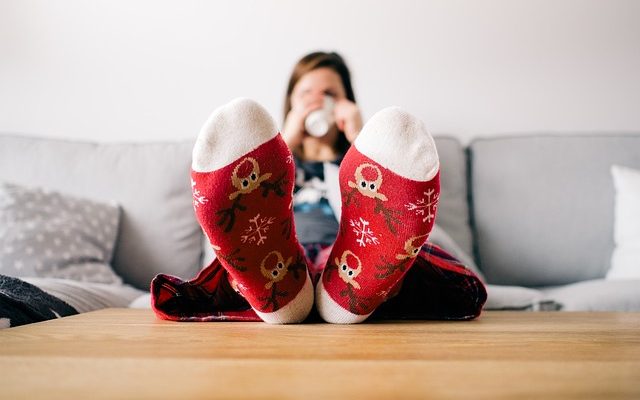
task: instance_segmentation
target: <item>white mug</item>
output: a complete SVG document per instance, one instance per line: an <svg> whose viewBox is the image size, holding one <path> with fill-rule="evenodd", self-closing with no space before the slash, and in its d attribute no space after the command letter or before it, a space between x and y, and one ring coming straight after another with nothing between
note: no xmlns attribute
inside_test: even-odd
<svg viewBox="0 0 640 400"><path fill-rule="evenodd" d="M305 129L311 136L320 137L326 135L334 121L333 111L335 103L333 97L326 95L324 97L324 103L323 107L310 113L305 120Z"/></svg>

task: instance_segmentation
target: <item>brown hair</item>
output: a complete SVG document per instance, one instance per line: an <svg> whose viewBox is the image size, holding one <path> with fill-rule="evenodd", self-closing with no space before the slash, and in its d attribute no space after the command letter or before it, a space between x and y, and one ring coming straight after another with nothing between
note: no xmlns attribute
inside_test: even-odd
<svg viewBox="0 0 640 400"><path fill-rule="evenodd" d="M351 82L350 72L343 58L336 52L313 52L306 55L299 60L292 71L287 88L284 106L284 116L285 120L291 109L291 95L295 86L304 74L316 69L323 68L328 68L336 72L340 77L345 90L346 98L355 103L356 101ZM343 132L340 132L336 146L337 150L345 153L350 145Z"/></svg>

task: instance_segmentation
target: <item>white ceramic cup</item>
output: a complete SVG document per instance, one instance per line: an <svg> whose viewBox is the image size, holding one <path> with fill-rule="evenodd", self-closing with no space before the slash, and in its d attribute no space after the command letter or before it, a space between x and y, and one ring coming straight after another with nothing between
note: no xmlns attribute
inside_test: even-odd
<svg viewBox="0 0 640 400"><path fill-rule="evenodd" d="M311 136L320 137L326 135L334 121L333 111L335 103L333 97L326 95L324 97L324 103L323 107L310 113L305 120L305 129Z"/></svg>

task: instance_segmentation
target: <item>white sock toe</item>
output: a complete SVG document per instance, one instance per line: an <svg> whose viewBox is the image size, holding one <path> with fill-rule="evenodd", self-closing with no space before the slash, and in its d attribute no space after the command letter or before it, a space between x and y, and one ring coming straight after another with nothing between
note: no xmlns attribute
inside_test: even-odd
<svg viewBox="0 0 640 400"><path fill-rule="evenodd" d="M439 160L435 144L432 137L427 131L422 121L397 107L388 107L378 112L367 122L354 142L355 147L363 154L397 174L406 178L418 181L429 181L436 175L439 169Z"/></svg>
<svg viewBox="0 0 640 400"><path fill-rule="evenodd" d="M207 172L219 169L227 165L276 136L279 132L273 119L265 109L255 101L244 98L238 98L216 109L201 128L193 150L192 170L199 172Z"/></svg>
<svg viewBox="0 0 640 400"><path fill-rule="evenodd" d="M324 287L323 281L321 276L316 287L316 306L320 315L324 321L335 324L351 324L360 323L367 319L372 313L361 315L355 314L341 307L338 303L334 301Z"/></svg>

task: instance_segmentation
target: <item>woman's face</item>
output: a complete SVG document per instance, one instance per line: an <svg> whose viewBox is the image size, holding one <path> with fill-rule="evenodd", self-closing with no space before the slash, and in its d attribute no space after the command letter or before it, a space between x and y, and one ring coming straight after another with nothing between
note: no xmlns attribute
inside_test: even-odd
<svg viewBox="0 0 640 400"><path fill-rule="evenodd" d="M291 96L291 105L293 109L297 109L306 107L313 103L317 103L322 104L324 94L331 96L336 100L340 100L346 98L346 93L339 74L332 69L323 67L308 72L300 78L294 87Z"/></svg>

